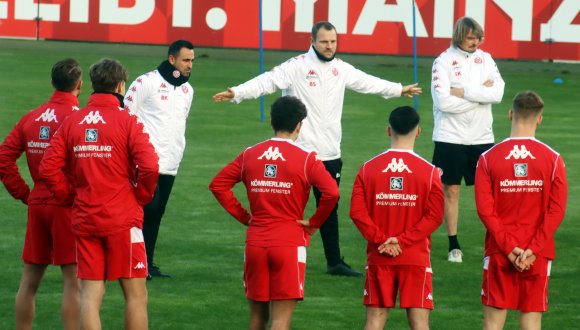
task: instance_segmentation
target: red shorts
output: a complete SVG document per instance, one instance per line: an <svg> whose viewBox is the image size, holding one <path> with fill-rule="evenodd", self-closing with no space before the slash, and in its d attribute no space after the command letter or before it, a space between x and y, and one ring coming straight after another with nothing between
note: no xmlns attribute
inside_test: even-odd
<svg viewBox="0 0 580 330"><path fill-rule="evenodd" d="M22 258L27 264L31 264L48 265L48 264L61 265L76 263L75 237L71 229L71 208L54 205L29 205L28 210L28 220Z"/></svg>
<svg viewBox="0 0 580 330"><path fill-rule="evenodd" d="M551 266L551 260L538 256L533 265L529 270L520 273L513 266L507 257L498 253L484 258L484 267L482 289L482 304L502 309L509 309L518 310L522 312L543 312L547 311L548 284Z"/></svg>
<svg viewBox="0 0 580 330"><path fill-rule="evenodd" d="M103 237L89 236L77 236L78 274L78 278L89 280L115 280L119 278L146 278L148 271L147 261L143 237L142 230L136 227L117 234Z"/></svg>
<svg viewBox="0 0 580 330"><path fill-rule="evenodd" d="M434 309L432 286L432 269L429 267L405 265L388 266L382 265L368 265L366 268L366 275L364 297L364 305L368 307L387 308L391 308L395 307L397 292L400 292L399 304L400 308L417 308Z"/></svg>
<svg viewBox="0 0 580 330"><path fill-rule="evenodd" d="M304 246L294 247L264 247L246 246L244 270L244 284L247 298L257 301L286 300L293 299L303 299L304 295L304 288L306 261L306 249Z"/></svg>

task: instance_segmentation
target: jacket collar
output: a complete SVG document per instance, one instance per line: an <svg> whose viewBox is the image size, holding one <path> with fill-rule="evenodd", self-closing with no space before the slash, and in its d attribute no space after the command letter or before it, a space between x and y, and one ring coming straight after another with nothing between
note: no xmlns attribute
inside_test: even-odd
<svg viewBox="0 0 580 330"><path fill-rule="evenodd" d="M78 107L79 104L77 96L74 95L69 92L64 92L56 90L55 90L52 95L49 102L59 104L69 104L73 106Z"/></svg>

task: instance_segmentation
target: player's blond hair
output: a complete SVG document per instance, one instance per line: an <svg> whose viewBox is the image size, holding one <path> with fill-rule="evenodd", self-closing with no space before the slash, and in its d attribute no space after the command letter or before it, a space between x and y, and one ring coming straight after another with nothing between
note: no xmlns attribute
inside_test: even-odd
<svg viewBox="0 0 580 330"><path fill-rule="evenodd" d="M480 42L483 40L484 34L483 29L479 23L472 18L466 16L459 19L455 24L452 39L452 45L458 49L459 46L469 33L472 32L479 38Z"/></svg>

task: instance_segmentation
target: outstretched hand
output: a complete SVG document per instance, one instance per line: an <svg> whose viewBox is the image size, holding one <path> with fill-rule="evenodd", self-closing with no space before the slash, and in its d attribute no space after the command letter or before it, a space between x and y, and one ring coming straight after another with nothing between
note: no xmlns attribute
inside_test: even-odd
<svg viewBox="0 0 580 330"><path fill-rule="evenodd" d="M422 88L418 87L418 83L415 83L415 84L403 86L402 92L401 95L402 96L409 98L411 98L416 95L420 95L422 92Z"/></svg>
<svg viewBox="0 0 580 330"><path fill-rule="evenodd" d="M302 225L303 226L305 231L311 236L315 234L317 230L318 229L310 226L310 221L308 220L296 220L298 224Z"/></svg>
<svg viewBox="0 0 580 330"><path fill-rule="evenodd" d="M378 249L381 254L385 254L392 257L395 257L402 253L402 250L400 246L396 237L390 237L383 243L378 247Z"/></svg>
<svg viewBox="0 0 580 330"><path fill-rule="evenodd" d="M235 92L230 88L227 89L227 90L216 94L212 97L215 102L220 102L231 101L235 96Z"/></svg>

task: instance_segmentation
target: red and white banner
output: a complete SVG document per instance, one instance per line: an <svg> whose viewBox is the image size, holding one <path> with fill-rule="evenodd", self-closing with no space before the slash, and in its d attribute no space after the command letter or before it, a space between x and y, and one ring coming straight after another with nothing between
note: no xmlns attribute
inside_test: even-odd
<svg viewBox="0 0 580 330"><path fill-rule="evenodd" d="M259 1L216 0L0 0L0 37L55 39L156 44L168 44L176 39L188 39L198 46L249 48L259 48ZM416 0L416 30L419 55L437 55L449 46L454 22L461 16L472 16L484 26L485 42L481 47L497 58L580 60L580 0ZM309 44L311 26L315 21L328 20L335 25L339 33L339 51L355 53L412 54L413 18L413 1L408 0L262 0L263 46L268 49L306 50Z"/></svg>

